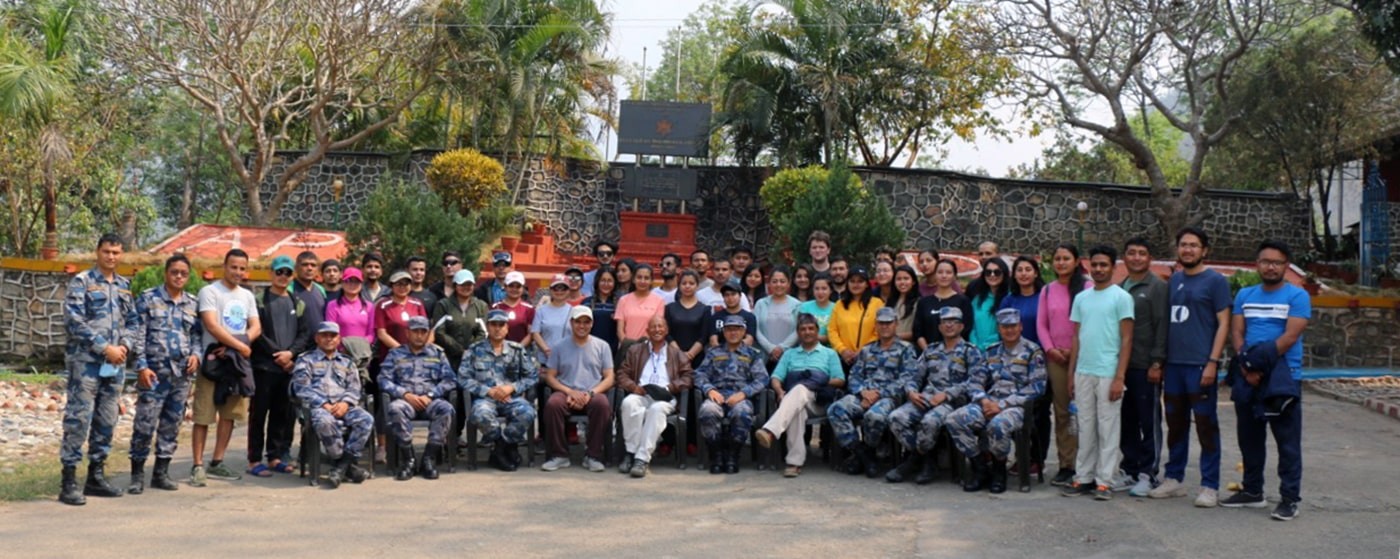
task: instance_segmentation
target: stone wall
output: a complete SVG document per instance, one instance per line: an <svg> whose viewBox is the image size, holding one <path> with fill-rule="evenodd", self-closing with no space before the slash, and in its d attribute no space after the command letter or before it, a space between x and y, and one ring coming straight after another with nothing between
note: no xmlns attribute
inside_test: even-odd
<svg viewBox="0 0 1400 559"><path fill-rule="evenodd" d="M403 167L394 163L394 156L375 153L336 153L329 156L321 163L310 168L303 182L289 197L282 209L278 223L289 226L312 226L331 229L344 229L358 213L356 209L367 200L385 174ZM279 153L268 173L269 178L260 189L260 196L265 208L276 195L274 180L288 164L305 153L288 151ZM343 184L342 198L337 205L332 185L338 178Z"/></svg>
<svg viewBox="0 0 1400 559"><path fill-rule="evenodd" d="M65 274L43 273L5 269L0 271L0 324L6 325L0 335L0 359L34 359L48 361L61 361L67 336L64 330L62 305L69 277Z"/></svg>
<svg viewBox="0 0 1400 559"><path fill-rule="evenodd" d="M1400 202L1390 202L1388 211L1389 225L1389 258L1391 265L1395 265L1400 262Z"/></svg>
<svg viewBox="0 0 1400 559"><path fill-rule="evenodd" d="M1320 366L1363 367L1400 367L1400 337L1395 336L1395 326L1400 319L1400 312L1395 309L1367 308L1350 309L1344 308L1315 308L1313 319L1304 335L1305 350L1311 361L1305 360L1305 365Z"/></svg>

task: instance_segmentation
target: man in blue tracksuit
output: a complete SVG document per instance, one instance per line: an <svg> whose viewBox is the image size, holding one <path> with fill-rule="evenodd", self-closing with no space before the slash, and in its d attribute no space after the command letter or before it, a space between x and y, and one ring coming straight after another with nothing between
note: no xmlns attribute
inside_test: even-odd
<svg viewBox="0 0 1400 559"><path fill-rule="evenodd" d="M1264 241L1257 252L1256 264L1262 283L1242 289L1235 299L1231 328L1231 341L1241 362L1237 374L1233 375L1232 393L1237 419L1237 436L1244 462L1244 481L1242 489L1221 502L1221 506L1260 508L1267 506L1263 491L1264 471L1266 460L1267 431L1272 430L1279 453L1280 502L1271 515L1276 520L1287 521L1297 516L1302 472L1300 388L1302 357L1302 336L1311 316L1311 300L1303 289L1283 280L1291 258L1291 249L1282 242Z"/></svg>

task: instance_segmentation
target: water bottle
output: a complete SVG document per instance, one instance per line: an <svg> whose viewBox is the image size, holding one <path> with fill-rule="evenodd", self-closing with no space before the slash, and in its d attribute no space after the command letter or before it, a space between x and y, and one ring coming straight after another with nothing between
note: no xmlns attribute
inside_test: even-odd
<svg viewBox="0 0 1400 559"><path fill-rule="evenodd" d="M1078 436L1078 431L1077 406L1075 402L1071 401L1068 408L1068 431L1071 436Z"/></svg>

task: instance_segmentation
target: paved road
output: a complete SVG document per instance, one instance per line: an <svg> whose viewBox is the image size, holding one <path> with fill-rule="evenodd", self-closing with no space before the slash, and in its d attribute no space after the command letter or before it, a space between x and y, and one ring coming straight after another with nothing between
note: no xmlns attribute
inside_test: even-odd
<svg viewBox="0 0 1400 559"><path fill-rule="evenodd" d="M889 484L833 473L814 461L800 479L787 480L772 472L744 471L732 477L660 467L646 480L634 480L615 473L591 474L577 467L552 474L532 470L508 474L487 470L445 474L441 480L397 482L386 476L333 491L308 487L294 476L211 483L209 487L99 500L77 509L48 501L0 505L0 557L158 557L189 553L212 557L306 556L329 552L334 557L406 557L431 553L464 556L572 557L903 556L1026 557L1396 557L1400 547L1400 423L1352 405L1310 395L1306 404L1304 504L1300 518L1288 524L1269 520L1268 509L1194 509L1187 498L1149 502L1120 495L1109 503L1064 498L1047 486L1038 486L1029 494L969 495L947 482L925 487ZM1237 480L1232 413L1225 413L1225 482ZM1267 490L1275 500L1277 483L1270 473ZM1187 482L1199 479L1193 463Z"/></svg>

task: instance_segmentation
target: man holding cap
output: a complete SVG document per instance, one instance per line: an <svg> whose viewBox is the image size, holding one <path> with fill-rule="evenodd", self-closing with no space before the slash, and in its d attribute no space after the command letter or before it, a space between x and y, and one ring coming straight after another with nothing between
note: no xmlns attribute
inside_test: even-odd
<svg viewBox="0 0 1400 559"><path fill-rule="evenodd" d="M748 326L744 318L738 315L730 315L724 319L722 330L724 344L709 349L696 373L696 383L705 399L699 406L697 419L700 433L709 448L710 474L738 473L738 454L749 437L753 422L754 406L752 401L770 381L765 366L765 359L760 350L745 342ZM728 432L721 432L721 422L726 416L729 421Z"/></svg>
<svg viewBox="0 0 1400 559"><path fill-rule="evenodd" d="M326 454L333 464L325 482L334 490L346 479L360 484L369 474L357 465L374 424L373 416L359 405L362 391L359 373L351 358L338 352L340 341L338 324L331 322L321 322L316 330L315 339L317 349L303 354L297 361L292 373L292 388L296 396L310 411L311 423ZM317 444L305 440L302 444Z"/></svg>
<svg viewBox="0 0 1400 559"><path fill-rule="evenodd" d="M493 278L482 282L476 289L476 297L485 301L491 306L506 298L506 284L503 280L512 270L512 257L509 252L499 251L494 253L492 257L493 265Z"/></svg>
<svg viewBox="0 0 1400 559"><path fill-rule="evenodd" d="M922 485L933 481L937 460L929 455L937 442L939 431L951 413L968 403L968 379L985 365L984 353L962 337L965 325L962 310L955 306L941 308L939 329L943 342L930 344L921 357L916 373L903 381L907 402L890 414L891 429L896 439L910 454L907 460L897 468L887 473L886 480L898 484L918 470L915 482Z"/></svg>
<svg viewBox="0 0 1400 559"><path fill-rule="evenodd" d="M548 458L541 468L545 471L553 471L571 466L565 431L568 416L572 414L586 414L588 418L586 439L588 448L582 465L593 472L603 472L604 445L611 428L612 412L606 393L614 384L614 367L611 350L607 343L591 335L593 320L591 308L580 306L571 308L569 315L571 338L551 349L542 378L553 391L543 408L543 421Z"/></svg>
<svg viewBox="0 0 1400 559"><path fill-rule="evenodd" d="M509 317L507 339L528 347L532 346L531 326L534 321L536 310L525 298L525 277L520 271L508 272L504 277L505 293L504 297L493 304L491 308L505 311Z"/></svg>
<svg viewBox="0 0 1400 559"><path fill-rule="evenodd" d="M508 314L502 310L490 310L486 316L486 339L474 343L468 350L458 371L458 382L462 389L471 396L471 419L481 431L483 443L493 446L489 463L503 471L516 471L520 461L518 445L526 440L528 430L536 418L535 408L529 401L538 382L538 364L531 353L518 343L507 340Z"/></svg>
<svg viewBox="0 0 1400 559"><path fill-rule="evenodd" d="M904 391L905 379L914 377L918 364L918 355L912 344L896 337L898 314L894 308L882 307L876 311L876 339L863 347L853 363L847 384L850 393L828 407L829 420L838 444L850 451L855 459L847 464L847 474L856 475L863 470L867 477L874 478L881 474L874 450L889 423L889 415L895 408L896 400ZM857 431L856 422L861 423L861 432Z"/></svg>
<svg viewBox="0 0 1400 559"><path fill-rule="evenodd" d="M785 477L798 477L805 462L807 447L805 426L809 414L821 414L826 404L818 399L824 395L829 403L833 389L845 386L846 379L839 357L834 350L821 344L819 338L819 325L815 316L807 313L797 315L796 324L799 345L783 353L771 376L771 385L778 402L777 409L760 430L755 433L755 439L761 447L770 448L776 439L785 433L787 447Z"/></svg>
<svg viewBox="0 0 1400 559"><path fill-rule="evenodd" d="M1024 406L1043 395L1047 376L1044 353L1039 345L1022 337L1020 312L1012 307L996 312L996 317L1000 341L987 349L985 367L971 369L968 385L970 403L949 415L945 425L958 448L972 463L972 474L964 480L963 491L974 492L987 488L993 493L1005 492L1007 472L1006 462L1011 450L1014 433L1021 429L1024 421ZM985 449L979 439L984 431L986 435Z"/></svg>
<svg viewBox="0 0 1400 559"><path fill-rule="evenodd" d="M407 480L415 474L411 420L425 418L430 421L427 445L423 453L420 472L425 479L437 479L436 463L440 459L450 424L455 413L453 405L447 398L456 385L455 374L444 352L437 345L429 345L431 333L429 320L425 317L416 316L409 319L407 343L390 351L382 364L378 382L381 393L392 400L388 403L386 421L394 436L400 469L395 475L396 480Z"/></svg>
<svg viewBox="0 0 1400 559"><path fill-rule="evenodd" d="M663 315L655 315L647 323L647 342L632 345L627 352L617 377L620 390L626 394L620 405L621 420L626 452L619 466L619 471L638 478L646 476L653 451L667 424L667 417L676 410L677 395L693 388L694 374L689 360L675 344L668 342L669 329Z"/></svg>

